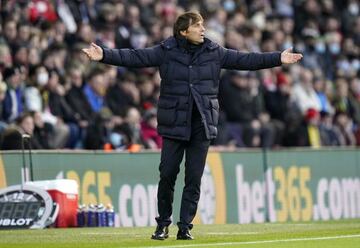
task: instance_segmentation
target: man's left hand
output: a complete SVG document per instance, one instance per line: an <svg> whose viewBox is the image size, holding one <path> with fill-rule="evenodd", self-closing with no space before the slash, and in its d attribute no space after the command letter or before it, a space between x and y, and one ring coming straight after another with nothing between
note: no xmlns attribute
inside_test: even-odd
<svg viewBox="0 0 360 248"><path fill-rule="evenodd" d="M292 48L289 48L285 50L281 53L281 62L284 64L290 64L295 63L302 59L303 55L299 53L294 53L292 52Z"/></svg>

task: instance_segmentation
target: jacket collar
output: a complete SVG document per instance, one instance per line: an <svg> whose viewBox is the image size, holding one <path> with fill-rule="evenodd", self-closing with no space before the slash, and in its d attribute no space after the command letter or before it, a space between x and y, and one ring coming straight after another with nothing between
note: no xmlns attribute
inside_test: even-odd
<svg viewBox="0 0 360 248"><path fill-rule="evenodd" d="M173 48L178 46L177 42L175 37L172 36L168 38L160 43L162 46L168 50L174 49ZM216 43L207 38L205 38L203 47L210 50L213 50L219 47L220 46Z"/></svg>

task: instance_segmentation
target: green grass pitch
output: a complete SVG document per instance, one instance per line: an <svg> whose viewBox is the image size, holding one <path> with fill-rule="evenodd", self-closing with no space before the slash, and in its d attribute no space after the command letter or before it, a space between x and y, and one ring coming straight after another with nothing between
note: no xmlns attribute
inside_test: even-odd
<svg viewBox="0 0 360 248"><path fill-rule="evenodd" d="M196 240L188 241L176 241L177 226L170 226L170 238L164 241L156 241L150 239L151 234L154 230L154 227L136 228L79 228L57 229L53 228L42 230L0 230L0 247L3 248L39 248L43 247L60 248L109 248L132 247L174 247L178 248L185 247L244 247L251 248L264 247L268 248L277 247L285 247L296 248L301 247L322 248L333 247L360 248L360 219L351 220L324 222L318 222L271 224L256 224L240 225L236 224L218 225L199 225L195 226L192 232Z"/></svg>

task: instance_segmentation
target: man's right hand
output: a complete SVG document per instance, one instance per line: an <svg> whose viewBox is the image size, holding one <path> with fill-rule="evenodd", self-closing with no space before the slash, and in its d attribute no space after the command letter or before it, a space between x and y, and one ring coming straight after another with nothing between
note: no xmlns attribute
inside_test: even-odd
<svg viewBox="0 0 360 248"><path fill-rule="evenodd" d="M90 47L82 49L83 52L87 55L90 60L99 61L103 58L103 52L102 48L94 43L91 43Z"/></svg>

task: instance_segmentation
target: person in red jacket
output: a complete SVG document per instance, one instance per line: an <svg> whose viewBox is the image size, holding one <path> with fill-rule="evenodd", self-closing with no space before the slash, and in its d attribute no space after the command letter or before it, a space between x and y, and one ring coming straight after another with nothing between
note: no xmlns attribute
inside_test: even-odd
<svg viewBox="0 0 360 248"><path fill-rule="evenodd" d="M160 135L158 133L156 128L157 128L156 110L157 109L154 108L147 110L144 115L143 120L141 123L141 137L147 148L154 149L161 149L162 147L162 139Z"/></svg>

